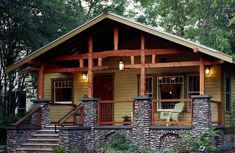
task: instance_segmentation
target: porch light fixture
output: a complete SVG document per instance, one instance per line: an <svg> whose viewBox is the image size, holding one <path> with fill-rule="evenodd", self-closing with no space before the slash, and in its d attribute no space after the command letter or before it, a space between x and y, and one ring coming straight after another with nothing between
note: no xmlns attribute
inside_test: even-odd
<svg viewBox="0 0 235 153"><path fill-rule="evenodd" d="M210 74L210 67L206 67L205 70L205 74L208 75Z"/></svg>
<svg viewBox="0 0 235 153"><path fill-rule="evenodd" d="M87 73L83 72L82 75L82 80L86 80L87 78Z"/></svg>
<svg viewBox="0 0 235 153"><path fill-rule="evenodd" d="M124 62L125 61L121 60L119 62L119 70L124 70L125 67Z"/></svg>

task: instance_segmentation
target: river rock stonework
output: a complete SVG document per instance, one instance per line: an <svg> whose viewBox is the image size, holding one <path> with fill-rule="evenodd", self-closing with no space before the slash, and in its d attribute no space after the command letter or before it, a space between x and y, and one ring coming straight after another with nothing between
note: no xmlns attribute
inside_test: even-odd
<svg viewBox="0 0 235 153"><path fill-rule="evenodd" d="M150 142L150 136L151 118L151 98L149 97L136 97L134 103L134 112L132 134L132 140L139 143L142 147L147 146L149 146Z"/></svg>
<svg viewBox="0 0 235 153"><path fill-rule="evenodd" d="M41 107L42 113L42 120L41 127L43 128L50 124L51 120L50 117L50 113L49 100L40 99L36 99L31 101L33 102L32 109L33 109ZM38 113L34 113L32 116L32 125L37 125L38 119Z"/></svg>

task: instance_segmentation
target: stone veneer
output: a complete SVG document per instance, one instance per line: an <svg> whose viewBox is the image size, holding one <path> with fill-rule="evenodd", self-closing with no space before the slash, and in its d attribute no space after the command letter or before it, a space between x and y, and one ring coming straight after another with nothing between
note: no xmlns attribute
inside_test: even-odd
<svg viewBox="0 0 235 153"><path fill-rule="evenodd" d="M142 146L147 147L151 147L157 149L167 148L173 146L178 139L181 134L189 134L197 139L199 137L200 133L206 131L212 127L211 121L210 102L210 97L205 95L201 96L193 96L193 111L192 126L151 126L151 99L147 97L136 97L134 104L134 119L132 125L112 126L97 126L97 111L96 111L98 99L94 98L85 98L81 99L84 107L84 125L75 127L60 127L59 133L60 143L63 146L69 151L73 150L73 148L77 148L80 152L89 153L95 152L99 148L102 143L106 142L113 133L117 132L121 132L126 134L133 141L138 143ZM8 146L9 150L13 150L23 142L29 137L32 131L30 130L8 129ZM234 134L228 135L224 135L223 128L219 129L220 134L214 142L218 144L218 147L222 147L224 144L221 142L226 142L230 140L230 139L234 140ZM43 119L46 120L43 124L44 125L48 124L49 110L45 109L43 111L48 111ZM189 146L184 144L186 148ZM40 103L39 107L42 105Z"/></svg>
<svg viewBox="0 0 235 153"><path fill-rule="evenodd" d="M149 146L150 142L150 129L149 129L151 126L151 98L149 97L136 97L134 101L134 112L132 133L132 137L133 141L140 143L141 147L148 146Z"/></svg>
<svg viewBox="0 0 235 153"><path fill-rule="evenodd" d="M42 121L41 126L42 128L45 127L50 124L51 120L50 119L50 108L48 104L49 104L49 100L41 99L36 99L32 100L33 104L32 108L34 109L35 108L41 107L42 109ZM32 125L37 125L38 119L38 114L36 113L32 115Z"/></svg>
<svg viewBox="0 0 235 153"><path fill-rule="evenodd" d="M7 130L7 152L10 153L16 152L16 148L21 146L21 144L27 141L27 139L31 137L31 133L32 134L36 131L40 129L41 128L37 128L17 127L19 128L15 127L8 127Z"/></svg>

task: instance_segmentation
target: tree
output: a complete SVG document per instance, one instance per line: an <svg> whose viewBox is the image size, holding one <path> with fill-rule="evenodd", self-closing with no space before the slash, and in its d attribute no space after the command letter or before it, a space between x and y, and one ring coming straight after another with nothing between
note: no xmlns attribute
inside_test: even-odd
<svg viewBox="0 0 235 153"><path fill-rule="evenodd" d="M7 117L13 114L16 106L19 95L17 93L27 89L27 85L26 81L33 78L29 76L30 75L19 73L21 68L9 74L5 74L4 71L6 67L14 63L35 50L58 37L80 25L102 12L111 11L118 14L124 14L127 2L124 0L68 0L26 0L22 1L18 0L2 0L0 3L0 67L0 115Z"/></svg>
<svg viewBox="0 0 235 153"><path fill-rule="evenodd" d="M152 0L145 1L141 0L137 0L135 1L140 2L142 7L147 8L144 11L144 15L140 16L139 20L152 25L161 27L169 32L203 44L227 53L231 53L233 45L231 40L234 36L229 25L230 20L235 10L235 1L233 0L223 1L225 0L180 0L182 1L174 0L166 0L162 1Z"/></svg>

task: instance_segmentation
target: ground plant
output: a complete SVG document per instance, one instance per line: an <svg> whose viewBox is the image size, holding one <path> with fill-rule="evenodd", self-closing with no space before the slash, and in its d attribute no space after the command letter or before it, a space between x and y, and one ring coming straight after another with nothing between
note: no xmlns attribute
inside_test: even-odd
<svg viewBox="0 0 235 153"><path fill-rule="evenodd" d="M98 151L100 153L172 153L174 152L170 149L158 150L148 147L141 147L140 142L137 142L133 143L128 137L128 136L123 133L121 133L117 132L110 136L110 138L108 138L107 142L106 142L102 145Z"/></svg>

